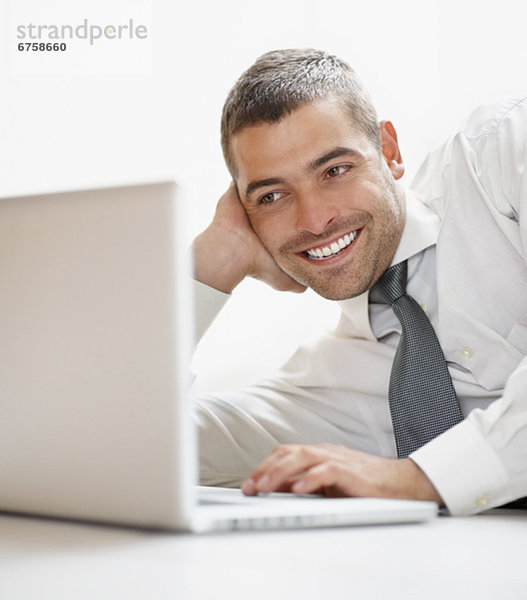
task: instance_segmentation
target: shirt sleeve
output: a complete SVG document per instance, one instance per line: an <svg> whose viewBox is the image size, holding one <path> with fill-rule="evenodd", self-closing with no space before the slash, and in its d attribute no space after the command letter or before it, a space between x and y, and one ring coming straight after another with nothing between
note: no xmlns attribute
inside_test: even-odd
<svg viewBox="0 0 527 600"><path fill-rule="evenodd" d="M452 515L472 514L527 496L527 358L523 358L509 377L502 396L485 409L475 409L462 422L416 451L410 456L428 476L442 497ZM480 181L485 193L491 196L497 212L510 218L510 243L519 239L524 262L527 266L527 98L511 103L490 116L481 111L473 116L459 140L465 146L474 175ZM517 334L523 338L524 354L527 353L527 314L517 325Z"/></svg>
<svg viewBox="0 0 527 600"><path fill-rule="evenodd" d="M209 286L198 281L194 280L193 284L193 288L195 307L195 326L194 331L196 343L199 342L221 309L229 299L230 295Z"/></svg>

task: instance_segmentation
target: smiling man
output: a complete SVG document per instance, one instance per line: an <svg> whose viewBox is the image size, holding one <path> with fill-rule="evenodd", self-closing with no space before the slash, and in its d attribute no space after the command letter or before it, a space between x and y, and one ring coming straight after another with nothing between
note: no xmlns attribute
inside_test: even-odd
<svg viewBox="0 0 527 600"><path fill-rule="evenodd" d="M421 170L412 191L403 189L399 181L404 171L394 126L388 121L378 122L375 109L352 69L337 58L316 50L285 50L264 54L237 82L226 101L222 121L222 146L234 182L219 202L214 220L194 243L198 306L202 331L237 284L247 276L259 278L279 290L302 291L308 286L325 298L342 302L342 318L335 332L311 347L300 348L277 376L250 388L198 399L202 483L220 485L242 485L246 494L281 490L339 495L399 497L437 500L456 514L468 514L527 496L527 362L523 361L527 348L527 277L520 220L522 206L527 200L525 175L527 103L521 101L476 114L467 128L429 158Z"/></svg>
<svg viewBox="0 0 527 600"><path fill-rule="evenodd" d="M393 157L399 156L394 131L389 123L381 123L382 155L370 140L347 121L342 102L335 96L328 96L301 107L275 124L261 124L245 128L232 138L231 153L239 159L235 162L236 185L252 227L279 267L296 281L311 288L324 297L335 300L353 297L367 290L388 267L397 247L404 223L404 199L394 186L394 178L402 176L402 166Z"/></svg>

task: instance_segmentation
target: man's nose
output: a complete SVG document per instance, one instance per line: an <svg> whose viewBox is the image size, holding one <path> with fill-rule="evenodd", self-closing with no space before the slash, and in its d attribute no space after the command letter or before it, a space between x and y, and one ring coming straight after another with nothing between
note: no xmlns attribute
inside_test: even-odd
<svg viewBox="0 0 527 600"><path fill-rule="evenodd" d="M318 195L310 193L297 196L296 230L304 232L309 232L316 235L323 233L331 222L339 216L339 209L332 203L326 201Z"/></svg>

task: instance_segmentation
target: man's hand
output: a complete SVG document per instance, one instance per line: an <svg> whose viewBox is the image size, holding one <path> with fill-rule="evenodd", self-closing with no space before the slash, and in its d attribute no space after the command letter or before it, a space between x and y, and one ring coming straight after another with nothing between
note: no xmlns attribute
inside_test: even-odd
<svg viewBox="0 0 527 600"><path fill-rule="evenodd" d="M398 498L430 500L443 504L442 500L432 484L421 469L410 459L389 459L330 444L318 444L314 445L279 445L260 465L243 484L242 489L245 494L250 495L279 491L288 491L296 493L321 493L327 496L349 496Z"/></svg>
<svg viewBox="0 0 527 600"><path fill-rule="evenodd" d="M219 201L214 219L207 229L196 238L193 246L195 266L195 278L199 281L229 294L246 276L252 276L267 283L277 290L303 292L306 288L294 280L280 269L258 238L251 226L245 210L239 200L235 186L233 183Z"/></svg>

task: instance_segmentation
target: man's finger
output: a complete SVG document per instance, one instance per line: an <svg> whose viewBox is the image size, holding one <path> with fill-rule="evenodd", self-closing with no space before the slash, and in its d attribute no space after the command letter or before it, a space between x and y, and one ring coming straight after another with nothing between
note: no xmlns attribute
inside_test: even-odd
<svg viewBox="0 0 527 600"><path fill-rule="evenodd" d="M291 491L295 493L313 493L325 488L334 489L338 486L339 491L345 479L342 467L338 462L328 461L314 466L306 471L291 487ZM352 495L349 491L346 495Z"/></svg>
<svg viewBox="0 0 527 600"><path fill-rule="evenodd" d="M297 476L317 464L324 460L325 452L321 449L311 446L298 445L300 446L294 446L280 447L267 458L261 466L253 475L252 479L254 483L255 491L265 493L279 490L289 479Z"/></svg>
<svg viewBox="0 0 527 600"><path fill-rule="evenodd" d="M255 481L261 477L271 466L275 461L289 452L290 445L281 445L274 448L270 453L258 466L250 475L249 478Z"/></svg>

